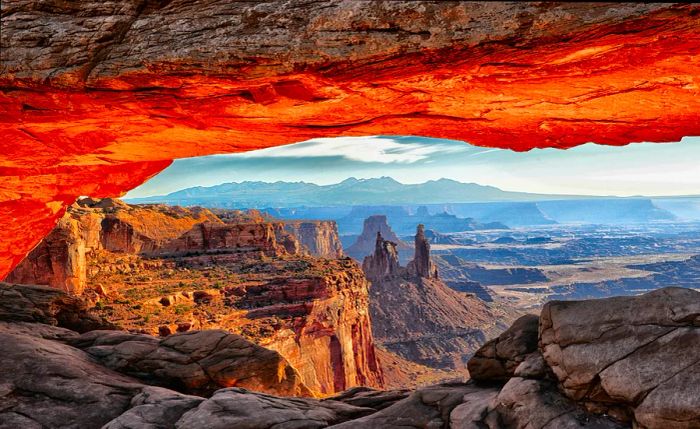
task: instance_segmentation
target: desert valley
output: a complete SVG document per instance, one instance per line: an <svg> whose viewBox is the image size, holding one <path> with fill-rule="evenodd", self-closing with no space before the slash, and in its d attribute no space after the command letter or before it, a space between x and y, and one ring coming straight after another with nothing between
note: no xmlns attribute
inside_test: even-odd
<svg viewBox="0 0 700 429"><path fill-rule="evenodd" d="M0 429L700 429L700 61L700 4L646 3L293 0L135 0L117 1L7 0L0 3L0 319Z"/></svg>

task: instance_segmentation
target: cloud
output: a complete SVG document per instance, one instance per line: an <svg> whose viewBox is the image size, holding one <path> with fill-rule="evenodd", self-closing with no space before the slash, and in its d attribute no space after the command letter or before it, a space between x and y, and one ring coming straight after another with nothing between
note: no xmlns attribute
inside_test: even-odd
<svg viewBox="0 0 700 429"><path fill-rule="evenodd" d="M367 137L353 137L319 138L296 144L271 148L234 155L239 158L301 158L324 157L341 157L347 160L366 163L380 163L387 164L392 163L409 164L425 160L435 155L460 152L469 146L460 147L460 145L443 143L421 142L416 139L409 140L405 138L398 139L380 136L369 136Z"/></svg>

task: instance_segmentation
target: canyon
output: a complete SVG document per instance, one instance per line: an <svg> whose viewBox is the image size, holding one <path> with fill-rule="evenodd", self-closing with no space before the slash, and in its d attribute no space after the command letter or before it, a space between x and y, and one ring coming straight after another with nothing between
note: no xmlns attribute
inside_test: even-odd
<svg viewBox="0 0 700 429"><path fill-rule="evenodd" d="M380 231L375 232L375 251L363 259L362 269L372 284L370 291L370 312L374 337L379 346L407 360L426 366L451 372L454 377L467 377L466 365L469 358L486 340L500 333L514 317L510 309L495 305L490 305L474 295L453 290L440 280L437 268L430 257L430 245L425 237L423 225L418 225L414 241L414 257L404 268L400 264L398 254L398 244L384 239ZM368 229L376 226L373 221L365 224Z"/></svg>
<svg viewBox="0 0 700 429"><path fill-rule="evenodd" d="M55 228L6 279L10 282L46 285L86 299L93 307L92 311L122 330L163 336L197 330L221 329L237 334L258 345L278 352L298 375L301 385L310 395L331 394L356 385L383 386L383 374L375 353L369 317L368 282L355 262L343 257L333 222L283 222L264 218L260 213L186 208L157 205L133 206L117 200L84 198L73 205Z"/></svg>
<svg viewBox="0 0 700 429"><path fill-rule="evenodd" d="M50 230L78 196L117 197L165 168L174 158L250 150L302 141L316 136L409 134L464 140L475 144L524 150L536 147L564 148L590 142L619 145L637 141L665 142L700 133L697 77L700 73L697 4L600 4L521 2L486 3L380 2L366 8L347 1L296 3L160 2L133 0L122 2L41 3L16 0L2 3L0 89L1 176L0 191L0 276L7 275Z"/></svg>

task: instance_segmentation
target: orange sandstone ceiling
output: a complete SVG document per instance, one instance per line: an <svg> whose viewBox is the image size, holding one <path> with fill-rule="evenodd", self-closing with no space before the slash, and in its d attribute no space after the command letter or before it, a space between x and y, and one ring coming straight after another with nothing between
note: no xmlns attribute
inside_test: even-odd
<svg viewBox="0 0 700 429"><path fill-rule="evenodd" d="M452 138L478 145L525 150L537 147L567 148L591 141L616 145L642 141L665 142L700 133L700 5L512 2L402 2L314 1L266 2L111 0L78 2L13 0L2 2L0 72L0 279L44 237L77 195L118 196L158 173L175 158L251 150L324 136L394 134Z"/></svg>

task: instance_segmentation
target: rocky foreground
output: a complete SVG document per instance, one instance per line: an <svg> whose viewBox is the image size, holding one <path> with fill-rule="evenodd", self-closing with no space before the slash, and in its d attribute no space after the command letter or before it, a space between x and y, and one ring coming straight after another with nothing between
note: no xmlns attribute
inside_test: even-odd
<svg viewBox="0 0 700 429"><path fill-rule="evenodd" d="M261 390L279 389L283 394L300 395L297 373L279 354L253 345L237 335L214 330L178 333L161 340L147 335L105 330L88 330L100 324L73 301L41 300L43 288L3 284L0 290L0 342L4 347L0 359L0 428L248 428L252 429L335 428L620 428L670 429L700 428L700 293L689 289L666 288L640 296L585 301L553 302L546 304L540 317L526 315L500 336L486 344L469 363L473 381L436 385L412 391L380 391L359 387L325 399L274 396L242 388Z"/></svg>

